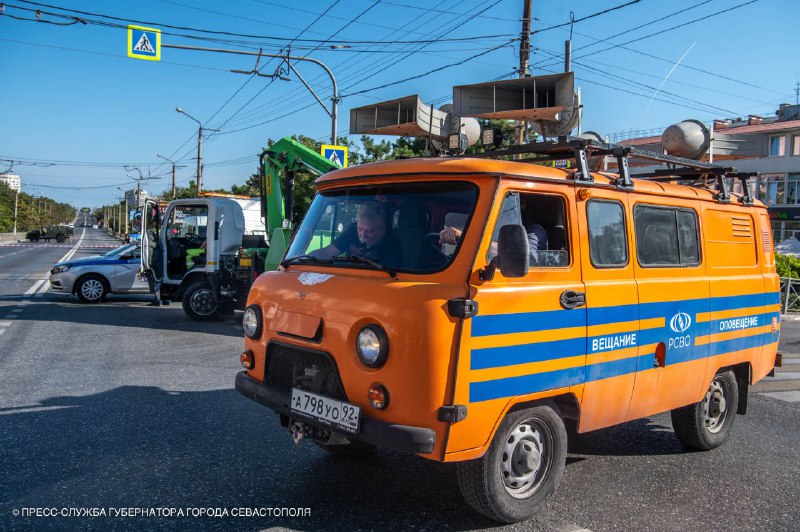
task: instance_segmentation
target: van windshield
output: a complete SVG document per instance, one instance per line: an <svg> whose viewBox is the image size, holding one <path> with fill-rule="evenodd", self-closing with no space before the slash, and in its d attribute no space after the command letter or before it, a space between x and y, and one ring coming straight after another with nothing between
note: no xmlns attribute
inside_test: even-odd
<svg viewBox="0 0 800 532"><path fill-rule="evenodd" d="M440 232L447 227L456 229L459 235L466 230L477 200L477 187L468 183L448 182L417 184L385 185L324 191L316 195L287 252L284 264L305 262L339 266L373 268L416 273L430 273L444 269L451 263L460 247L460 239L452 243L441 242Z"/></svg>

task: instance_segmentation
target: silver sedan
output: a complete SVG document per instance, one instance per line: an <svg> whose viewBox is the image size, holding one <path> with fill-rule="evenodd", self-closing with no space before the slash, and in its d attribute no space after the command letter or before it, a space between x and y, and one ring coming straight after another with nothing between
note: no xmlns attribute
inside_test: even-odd
<svg viewBox="0 0 800 532"><path fill-rule="evenodd" d="M55 264L50 273L50 286L53 291L69 294L77 294L81 301L88 303L100 302L108 293L149 293L148 283L140 278L141 251L138 244L128 244L102 255L73 259Z"/></svg>

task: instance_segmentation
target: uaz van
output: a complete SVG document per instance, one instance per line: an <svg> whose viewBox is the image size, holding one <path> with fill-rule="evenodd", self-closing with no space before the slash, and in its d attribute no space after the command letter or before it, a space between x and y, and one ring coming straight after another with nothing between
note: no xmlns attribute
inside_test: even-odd
<svg viewBox="0 0 800 532"><path fill-rule="evenodd" d="M316 180L317 193L278 270L261 275L252 287L244 317L246 340L236 390L276 412L295 440L308 439L332 453L354 455L378 446L417 454L432 460L458 463L458 483L467 502L478 511L498 521L519 521L533 515L555 491L565 466L567 435L564 420L572 420L580 434L670 410L676 437L688 448L709 450L727 441L737 414L746 412L748 387L773 370L779 337L779 280L775 272L769 217L766 208L751 198L747 177L701 162L668 181L629 178L623 147L587 141L567 141L535 148L559 160L573 152L577 168L563 169L526 162L459 157L395 160L333 171ZM621 174L591 172L586 167L587 155L617 155ZM741 196L728 191L732 180L744 185ZM699 181L697 186L677 184L689 177ZM701 176L711 177L712 186L704 186Z"/></svg>

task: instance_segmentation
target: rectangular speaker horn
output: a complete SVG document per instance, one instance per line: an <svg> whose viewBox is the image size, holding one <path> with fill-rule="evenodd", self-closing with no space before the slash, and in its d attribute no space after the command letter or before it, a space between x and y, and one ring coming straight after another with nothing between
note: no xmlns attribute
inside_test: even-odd
<svg viewBox="0 0 800 532"><path fill-rule="evenodd" d="M487 119L498 119L528 121L537 121L544 120L557 121L561 112L575 104L574 72L555 74L453 87L454 115Z"/></svg>
<svg viewBox="0 0 800 532"><path fill-rule="evenodd" d="M368 134L402 136L426 137L430 136L437 139L445 139L449 131L448 113L433 108L425 103L416 94L410 96L351 109L350 114L350 134Z"/></svg>

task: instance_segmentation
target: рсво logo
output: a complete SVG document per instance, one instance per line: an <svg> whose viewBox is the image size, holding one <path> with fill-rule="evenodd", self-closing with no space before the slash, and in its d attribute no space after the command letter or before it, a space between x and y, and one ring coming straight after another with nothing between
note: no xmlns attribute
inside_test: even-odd
<svg viewBox="0 0 800 532"><path fill-rule="evenodd" d="M672 330L677 333L682 333L688 330L692 322L691 318L688 314L683 312L679 312L672 317L669 322L669 325Z"/></svg>

